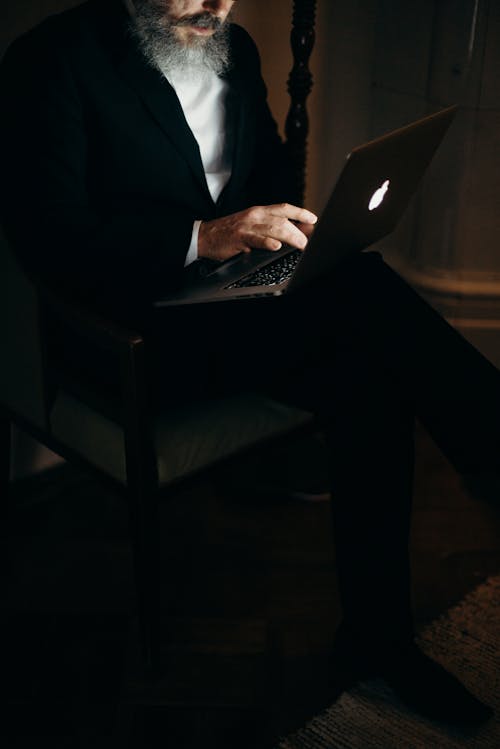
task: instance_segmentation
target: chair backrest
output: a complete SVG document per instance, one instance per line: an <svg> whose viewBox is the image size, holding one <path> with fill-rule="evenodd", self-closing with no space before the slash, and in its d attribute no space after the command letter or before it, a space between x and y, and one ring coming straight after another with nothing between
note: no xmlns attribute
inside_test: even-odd
<svg viewBox="0 0 500 749"><path fill-rule="evenodd" d="M288 150L294 173L297 192L297 199L298 203L303 203L306 183L307 142L309 130L309 122L306 103L313 86L313 79L308 66L315 42L315 28L317 0L294 0L293 7L291 38L293 65L288 82L288 89L291 100L290 107L285 126Z"/></svg>
<svg viewBox="0 0 500 749"><path fill-rule="evenodd" d="M0 328L1 334L0 403L17 416L34 426L45 430L47 426L43 369L43 357L39 326L37 295L34 287L20 268L1 229L0 230Z"/></svg>

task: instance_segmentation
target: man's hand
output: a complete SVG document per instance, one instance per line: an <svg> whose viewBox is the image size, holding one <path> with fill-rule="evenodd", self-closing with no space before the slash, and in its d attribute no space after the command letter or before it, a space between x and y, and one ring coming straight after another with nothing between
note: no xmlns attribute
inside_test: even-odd
<svg viewBox="0 0 500 749"><path fill-rule="evenodd" d="M305 249L314 224L318 221L316 215L305 209L284 203L270 206L256 206L228 216L201 223L198 240L198 256L220 261L226 260L242 252L248 253L253 249L279 250L285 243L301 250Z"/></svg>

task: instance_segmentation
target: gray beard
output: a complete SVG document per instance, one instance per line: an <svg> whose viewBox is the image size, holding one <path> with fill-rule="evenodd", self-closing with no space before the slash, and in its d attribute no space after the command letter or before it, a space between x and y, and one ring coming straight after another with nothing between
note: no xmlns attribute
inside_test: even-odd
<svg viewBox="0 0 500 749"><path fill-rule="evenodd" d="M166 13L164 3L159 0L135 0L135 9L136 13L131 25L131 30L148 62L165 74L174 71L182 71L184 75L191 77L201 77L209 71L221 76L230 68L229 25L227 21L209 38L193 38L189 45L183 44L177 37L174 26Z"/></svg>

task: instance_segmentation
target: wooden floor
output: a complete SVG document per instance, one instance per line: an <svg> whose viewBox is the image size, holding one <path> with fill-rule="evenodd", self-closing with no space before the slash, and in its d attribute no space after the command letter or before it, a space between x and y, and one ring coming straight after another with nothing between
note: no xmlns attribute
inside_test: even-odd
<svg viewBox="0 0 500 749"><path fill-rule="evenodd" d="M2 680L8 691L7 710L0 723L3 747L128 747L266 749L328 703L328 656L339 615L328 503L310 505L247 493L201 481L162 510L164 589L164 661L169 665L166 677L153 684L144 678L137 653L136 621L131 617L134 601L125 509L118 498L75 469L64 467L13 486L14 513L11 544L2 582ZM419 625L437 616L500 567L500 499L475 499L421 430L417 442L417 472L412 544L415 616Z"/></svg>

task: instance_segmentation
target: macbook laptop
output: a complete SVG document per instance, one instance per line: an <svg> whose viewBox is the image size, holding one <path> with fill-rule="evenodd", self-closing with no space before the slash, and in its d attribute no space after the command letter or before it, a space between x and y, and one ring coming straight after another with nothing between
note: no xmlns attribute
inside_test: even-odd
<svg viewBox="0 0 500 749"><path fill-rule="evenodd" d="M453 106L412 123L356 148L347 156L345 164L305 250L301 251L287 246L276 252L256 250L246 254L242 253L218 265L203 278L156 302L158 307L240 299L255 299L292 293L333 271L337 263L348 254L361 251L389 234L400 220L426 169L455 115L458 107Z"/></svg>

